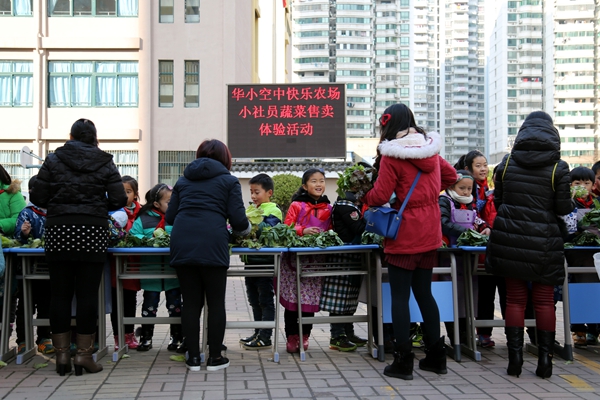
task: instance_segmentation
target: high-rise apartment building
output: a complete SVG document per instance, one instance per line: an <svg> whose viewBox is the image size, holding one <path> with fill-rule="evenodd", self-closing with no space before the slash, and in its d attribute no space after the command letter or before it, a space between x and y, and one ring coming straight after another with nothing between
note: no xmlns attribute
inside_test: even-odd
<svg viewBox="0 0 600 400"><path fill-rule="evenodd" d="M344 82L347 87L347 137L378 137L379 117L389 105L399 102L409 105L414 112L417 123L430 131L441 131L445 138L443 151L449 160L455 160L472 148L484 149L485 128L483 0L295 0L292 13L294 34L293 38L294 80L298 82Z"/></svg>
<svg viewBox="0 0 600 400"><path fill-rule="evenodd" d="M590 166L600 158L598 150L599 127L600 39L598 35L600 24L600 0L556 0L543 2L539 0L495 2L497 18L490 42L489 71L489 89L490 93L488 106L490 163L498 163L511 148L519 128L526 116L533 111L544 110L552 116L561 137L561 156L572 167L581 165Z"/></svg>
<svg viewBox="0 0 600 400"><path fill-rule="evenodd" d="M445 138L445 158L452 162L475 148L485 153L485 54L484 13L485 9L483 0L445 0L444 9L440 9L440 30L439 47L441 62L439 67L442 72L440 78L444 81L438 101L444 118L440 126Z"/></svg>
<svg viewBox="0 0 600 400"><path fill-rule="evenodd" d="M600 137L600 106L598 102L600 98L600 28L600 0L555 0L547 3L546 9L552 13L552 18L549 22L552 28L552 35L547 42L548 52L552 51L554 57L546 63L552 74L553 83L546 92L548 105L552 105L555 124L561 136L561 156L573 167L581 165L590 166L600 158L598 141Z"/></svg>
<svg viewBox="0 0 600 400"><path fill-rule="evenodd" d="M14 178L25 180L35 171L22 169L19 164L21 147L27 146L36 154L43 157L68 140L70 126L81 117L91 119L96 123L101 148L113 154L120 172L139 178L141 194L157 182L175 183L185 167L194 158L197 147L204 139L215 138L226 142L227 84L290 79L282 72L287 67L286 56L289 51L289 11L278 1L197 0L175 1L123 0L0 0L0 142L0 162ZM258 57L261 37L268 40L269 51ZM261 63L267 65L261 78Z"/></svg>
<svg viewBox="0 0 600 400"><path fill-rule="evenodd" d="M523 0L495 2L497 18L489 41L490 49L488 63L489 82L488 91L488 141L489 163L498 163L511 148L520 126L529 113L543 108L543 83L544 77L543 36L544 14L541 0Z"/></svg>

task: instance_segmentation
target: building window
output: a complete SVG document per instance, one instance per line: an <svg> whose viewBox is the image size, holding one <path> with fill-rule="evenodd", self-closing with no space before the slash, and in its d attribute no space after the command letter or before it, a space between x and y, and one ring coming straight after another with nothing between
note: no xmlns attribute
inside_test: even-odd
<svg viewBox="0 0 600 400"><path fill-rule="evenodd" d="M0 16L32 16L32 0L0 0Z"/></svg>
<svg viewBox="0 0 600 400"><path fill-rule="evenodd" d="M199 61L185 61L185 102L184 106L190 108L199 107Z"/></svg>
<svg viewBox="0 0 600 400"><path fill-rule="evenodd" d="M173 61L159 61L159 107L173 107L174 90L173 77Z"/></svg>
<svg viewBox="0 0 600 400"><path fill-rule="evenodd" d="M33 104L33 74L32 69L33 63L30 61L0 61L0 107L31 107Z"/></svg>
<svg viewBox="0 0 600 400"><path fill-rule="evenodd" d="M409 44L409 37L403 36L404 37L400 37L400 45L403 46L408 46Z"/></svg>
<svg viewBox="0 0 600 400"><path fill-rule="evenodd" d="M158 151L158 177L157 181L174 186L179 177L183 176L183 172L187 165L195 159L196 151Z"/></svg>
<svg viewBox="0 0 600 400"><path fill-rule="evenodd" d="M174 0L159 0L159 23L174 23L174 3L173 5Z"/></svg>
<svg viewBox="0 0 600 400"><path fill-rule="evenodd" d="M185 0L185 23L199 23L200 21L199 9L200 5L200 0Z"/></svg>
<svg viewBox="0 0 600 400"><path fill-rule="evenodd" d="M49 106L54 107L138 107L138 62L132 61L121 62L113 61L51 61L48 68L49 72Z"/></svg>
<svg viewBox="0 0 600 400"><path fill-rule="evenodd" d="M113 156L113 160L121 176L128 175L132 177L137 180L138 179L139 171L138 150L107 150L105 151Z"/></svg>
<svg viewBox="0 0 600 400"><path fill-rule="evenodd" d="M400 96L403 97L408 97L409 95L409 88L400 88Z"/></svg>
<svg viewBox="0 0 600 400"><path fill-rule="evenodd" d="M48 0L48 10L49 16L99 16L134 17L138 15L138 0Z"/></svg>

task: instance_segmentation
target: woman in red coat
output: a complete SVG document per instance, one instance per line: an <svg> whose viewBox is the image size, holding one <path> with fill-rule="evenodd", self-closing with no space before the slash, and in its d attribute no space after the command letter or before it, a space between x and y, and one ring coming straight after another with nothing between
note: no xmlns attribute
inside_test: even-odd
<svg viewBox="0 0 600 400"><path fill-rule="evenodd" d="M409 299L411 287L424 320L425 332L426 358L420 361L419 366L422 370L443 374L447 373L444 343L444 338L440 336L440 323L439 310L431 292L432 269L437 264L437 250L442 244L441 220L438 202L439 193L457 181L455 169L438 154L442 145L440 136L436 133L427 133L416 125L412 111L405 104L396 104L387 108L381 118L381 139L378 149L378 156L374 165L378 170L378 177L373 189L366 194L363 200L372 207L387 204L394 193L398 199L392 206L398 210L420 170L421 175L403 213L403 220L396 240L384 239L385 262L388 268L392 300L392 319L396 341L393 364L386 367L383 374L411 381L414 355L409 333L410 325Z"/></svg>

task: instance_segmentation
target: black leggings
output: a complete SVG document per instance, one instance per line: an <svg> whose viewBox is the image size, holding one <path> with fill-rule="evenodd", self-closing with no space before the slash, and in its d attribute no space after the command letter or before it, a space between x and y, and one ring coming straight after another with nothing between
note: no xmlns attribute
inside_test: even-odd
<svg viewBox="0 0 600 400"><path fill-rule="evenodd" d="M104 267L104 262L61 261L48 263L49 267L51 287L51 302L50 317L51 329L54 334L68 332L71 328L71 305L74 293L77 301L76 313L77 333L87 335L95 333L98 313L98 290Z"/></svg>
<svg viewBox="0 0 600 400"><path fill-rule="evenodd" d="M135 317L137 302L137 291L133 290L123 289L124 317ZM110 315L113 332L115 336L119 335L118 328L117 296L117 291L115 287L111 288L112 304L112 311ZM134 333L134 324L128 324L124 326L125 334Z"/></svg>
<svg viewBox="0 0 600 400"><path fill-rule="evenodd" d="M286 338L292 335L299 335L298 311L291 311L285 308L284 313L284 321ZM312 331L313 324L303 324L302 326L304 335L310 335ZM302 317L314 317L315 313L313 312L302 312Z"/></svg>
<svg viewBox="0 0 600 400"><path fill-rule="evenodd" d="M206 340L209 347L209 358L221 358L221 348L225 332L226 316L225 299L227 280L227 266L191 266L179 266L175 267L180 284L181 293L183 298L183 303L181 315L183 333L190 357L199 357L200 353L199 341L200 329L200 317L205 297L208 308L208 336Z"/></svg>
<svg viewBox="0 0 600 400"><path fill-rule="evenodd" d="M405 343L410 339L410 319L409 304L410 292L411 286L423 318L423 326L424 339L426 346L430 346L436 342L440 336L440 319L438 306L432 294L431 289L432 270L418 268L413 271L398 267L388 264L388 270L392 301L392 320L396 342L399 346Z"/></svg>

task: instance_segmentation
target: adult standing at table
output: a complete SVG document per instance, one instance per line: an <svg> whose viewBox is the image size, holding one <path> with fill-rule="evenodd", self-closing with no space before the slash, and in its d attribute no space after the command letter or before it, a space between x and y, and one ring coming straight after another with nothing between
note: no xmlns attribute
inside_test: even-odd
<svg viewBox="0 0 600 400"><path fill-rule="evenodd" d="M94 347L97 316L98 290L106 258L106 250L108 246L108 212L122 208L127 201L120 175L113 161L113 156L98 148L97 131L93 121L79 118L71 127L70 140L47 156L37 176L37 180L30 193L31 201L38 206L47 209L45 240L45 251L50 273L51 295L50 321L52 332L52 339L56 352L56 371L62 376L71 371L70 347L71 339L71 305L74 293L77 302L76 313L77 334L76 339L77 351L74 361L76 375L81 375L84 368L89 374L102 371L102 366L94 362L92 355Z"/></svg>
<svg viewBox="0 0 600 400"><path fill-rule="evenodd" d="M381 138L374 167L378 170L378 176L373 188L362 199L371 206L378 206L388 203L394 192L398 200L392 206L398 210L420 170L421 175L402 215L403 219L397 238L384 240L385 261L387 265L392 299L392 321L396 340L393 364L386 367L384 371L385 375L406 380L412 380L414 354L410 337L410 321L409 300L411 287L424 320L424 337L426 357L419 362L420 369L441 374L447 374L444 337L440 337L440 322L439 309L431 291L432 271L437 262L437 249L442 245L441 218L438 199L440 191L457 182L457 175L453 167L438 154L442 146L440 135L436 133L427 133L417 126L412 112L406 105L399 103L387 108L381 118Z"/></svg>
<svg viewBox="0 0 600 400"><path fill-rule="evenodd" d="M200 371L199 320L205 297L208 307L208 335L209 357L207 361L207 371L214 371L229 367L229 360L220 353L224 336L226 320L225 301L227 271L230 262L228 220L234 234L246 235L250 232L251 226L246 216L241 191L241 186L237 178L231 175L231 155L226 145L218 140L206 140L200 144L196 154L196 159L185 168L184 174L174 186L166 216L166 223L173 225L170 250L171 264L176 270L183 298L182 317L182 327L188 351L187 368L191 371Z"/></svg>
<svg viewBox="0 0 600 400"><path fill-rule="evenodd" d="M570 194L570 180L568 164L560 159L560 137L549 114L537 110L527 117L519 130L511 153L504 158L496 170L494 203L498 212L490 238L486 255L486 272L505 277L507 296L505 330L509 354L508 375L519 376L522 370L523 358L524 314L527 301L528 282L532 282L532 295L536 318L538 354L537 376L548 379L552 373L552 363L556 318L553 298L555 285L564 283L564 243L560 215L570 214L574 207Z"/></svg>
<svg viewBox="0 0 600 400"><path fill-rule="evenodd" d="M20 212L26 207L26 203L22 194L21 193L21 180L13 180L1 164L0 167L0 233L8 237L13 237L17 218Z"/></svg>

